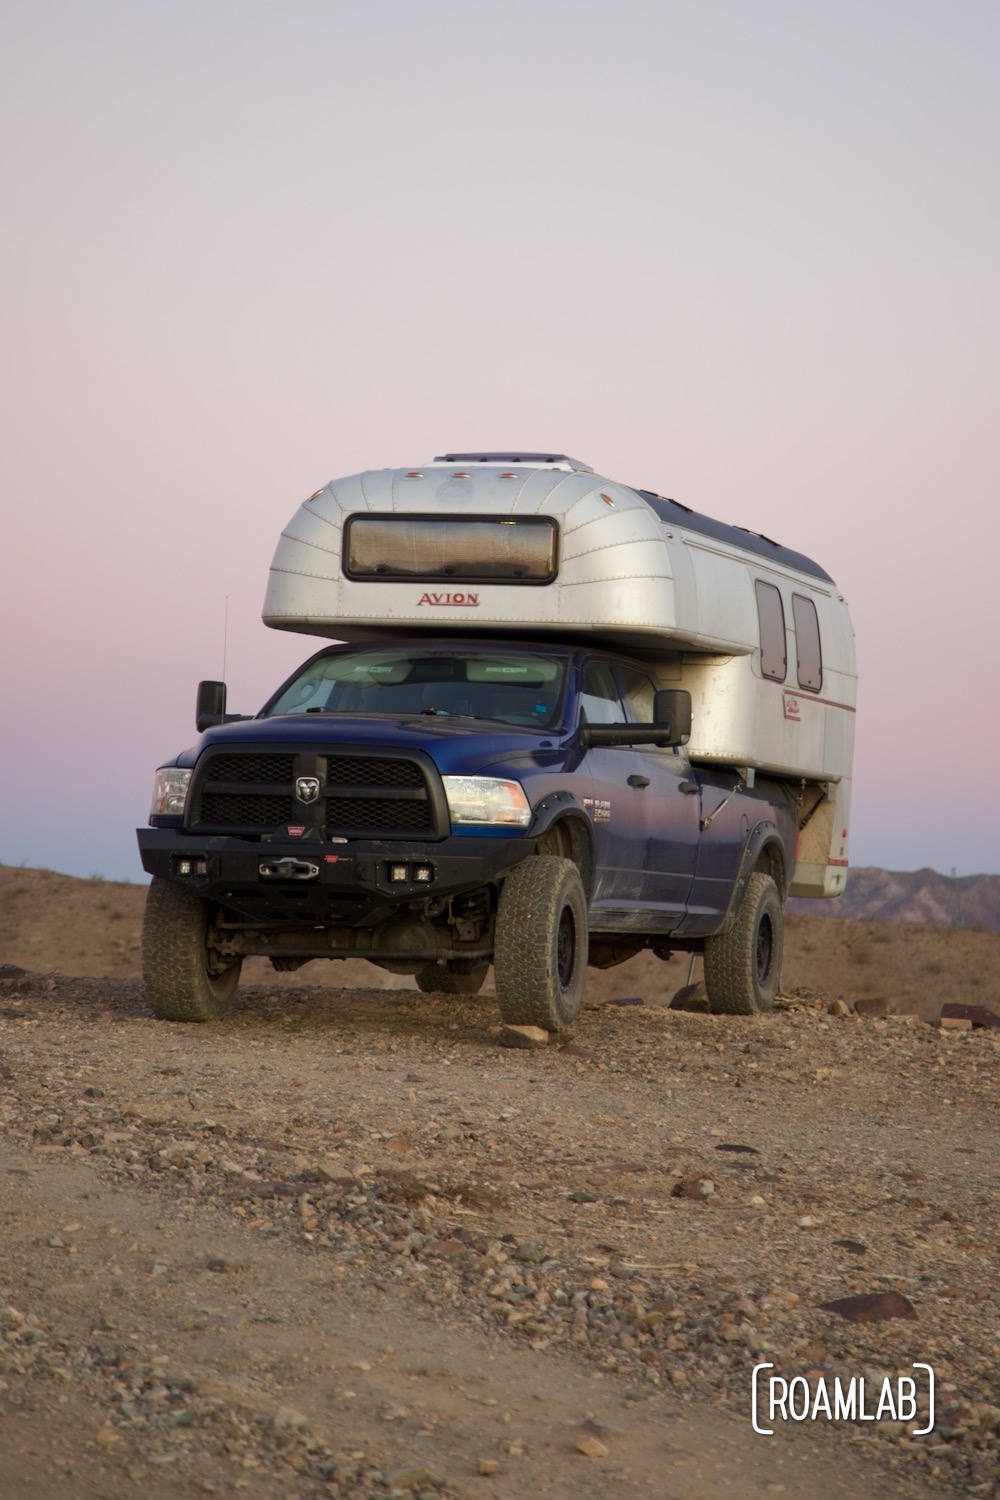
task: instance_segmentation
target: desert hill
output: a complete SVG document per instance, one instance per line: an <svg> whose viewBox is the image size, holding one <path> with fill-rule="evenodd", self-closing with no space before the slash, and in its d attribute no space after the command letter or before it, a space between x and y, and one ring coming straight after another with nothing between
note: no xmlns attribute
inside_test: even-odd
<svg viewBox="0 0 1000 1500"><path fill-rule="evenodd" d="M929 871L908 876L861 870L852 873L859 910L887 912L896 890L897 910L910 915L894 920L863 920L849 913L836 922L812 913L831 911L839 902L794 902L787 921L783 989L854 1001L876 997L890 998L900 1011L913 1011L933 1020L944 1002L986 1004L1000 1012L1000 920L980 923L980 930L942 924L930 894L936 889ZM145 886L71 877L44 870L0 866L0 963L18 964L31 971L127 979L141 973L141 927ZM665 1004L688 977L689 958L679 954L666 964L646 953L614 969L589 975L586 1003L642 996L647 1004ZM272 987L414 989L411 978L392 975L361 960L315 962L292 974L276 974L264 959L253 959L244 966L244 982ZM1000 877L973 877L968 885L988 891L992 881L1000 913Z"/></svg>
<svg viewBox="0 0 1000 1500"><path fill-rule="evenodd" d="M925 867L914 872L893 872L874 867L851 867L845 894L835 900L820 902L800 899L789 902L789 911L804 915L866 920L938 924L1000 932L1000 875L977 875L954 878Z"/></svg>

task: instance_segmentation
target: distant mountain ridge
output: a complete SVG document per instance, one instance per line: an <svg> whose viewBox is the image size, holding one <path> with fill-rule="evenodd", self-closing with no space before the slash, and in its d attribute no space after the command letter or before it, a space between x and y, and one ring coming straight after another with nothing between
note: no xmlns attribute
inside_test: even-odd
<svg viewBox="0 0 1000 1500"><path fill-rule="evenodd" d="M977 875L954 878L926 868L913 872L893 872L874 867L850 868L845 894L831 900L791 899L787 910L800 915L932 924L1000 931L1000 875Z"/></svg>

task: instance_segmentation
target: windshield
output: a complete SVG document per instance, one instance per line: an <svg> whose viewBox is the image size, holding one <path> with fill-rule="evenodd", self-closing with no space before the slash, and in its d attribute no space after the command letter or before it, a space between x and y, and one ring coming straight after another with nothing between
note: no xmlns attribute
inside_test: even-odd
<svg viewBox="0 0 1000 1500"><path fill-rule="evenodd" d="M341 652L309 662L264 712L264 717L305 713L417 715L484 718L516 725L548 729L559 722L566 658L562 655L523 652L444 648L376 649Z"/></svg>

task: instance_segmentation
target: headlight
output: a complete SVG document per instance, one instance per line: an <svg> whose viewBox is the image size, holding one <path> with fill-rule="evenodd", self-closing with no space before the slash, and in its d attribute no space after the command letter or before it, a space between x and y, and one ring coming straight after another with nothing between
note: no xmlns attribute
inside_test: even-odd
<svg viewBox="0 0 1000 1500"><path fill-rule="evenodd" d="M482 777L444 776L443 781L452 824L505 825L523 828L528 826L533 816L521 784L515 781Z"/></svg>
<svg viewBox="0 0 1000 1500"><path fill-rule="evenodd" d="M164 767L155 771L151 815L183 815L192 771L188 768Z"/></svg>

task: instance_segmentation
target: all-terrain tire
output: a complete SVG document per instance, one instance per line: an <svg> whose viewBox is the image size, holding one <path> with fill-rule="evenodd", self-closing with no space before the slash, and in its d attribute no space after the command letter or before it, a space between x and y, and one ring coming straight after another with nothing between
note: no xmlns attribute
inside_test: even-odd
<svg viewBox="0 0 1000 1500"><path fill-rule="evenodd" d="M589 943L586 896L578 869L571 860L554 856L533 856L514 868L505 880L500 897L494 943L494 961L496 989L502 1020L509 1025L533 1025L555 1033L567 1029L577 1016L584 992Z"/></svg>
<svg viewBox="0 0 1000 1500"><path fill-rule="evenodd" d="M783 951L783 918L781 897L772 876L756 870L750 877L733 923L725 933L706 939L704 954L704 978L712 1013L750 1015L770 1011L779 986Z"/></svg>
<svg viewBox="0 0 1000 1500"><path fill-rule="evenodd" d="M239 980L241 959L223 968L211 963L208 945L210 905L196 894L164 878L153 876L146 899L142 938L142 958L146 997L158 1018L175 1021L202 1022L223 1018L230 1010Z"/></svg>
<svg viewBox="0 0 1000 1500"><path fill-rule="evenodd" d="M479 992L487 976L489 964L472 964L464 970L453 965L430 964L416 973L415 977L418 988L425 993L436 993L454 995L473 995Z"/></svg>

